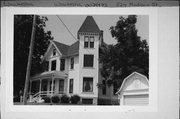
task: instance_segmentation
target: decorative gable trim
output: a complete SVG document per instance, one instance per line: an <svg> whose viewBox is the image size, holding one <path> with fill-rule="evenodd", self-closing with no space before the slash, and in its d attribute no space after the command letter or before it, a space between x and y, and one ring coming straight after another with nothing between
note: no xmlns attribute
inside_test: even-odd
<svg viewBox="0 0 180 119"><path fill-rule="evenodd" d="M50 45L49 46L42 59L42 61L44 61L50 51L50 49L54 46L57 52L62 56L62 54L57 47L53 41L50 41Z"/></svg>
<svg viewBox="0 0 180 119"><path fill-rule="evenodd" d="M132 76L136 74L144 78L145 78L145 79L149 85L149 82L146 76L141 74L137 72L134 72L132 73L124 79L122 84L120 88L116 93L117 94L119 94L121 91L126 81L127 80Z"/></svg>

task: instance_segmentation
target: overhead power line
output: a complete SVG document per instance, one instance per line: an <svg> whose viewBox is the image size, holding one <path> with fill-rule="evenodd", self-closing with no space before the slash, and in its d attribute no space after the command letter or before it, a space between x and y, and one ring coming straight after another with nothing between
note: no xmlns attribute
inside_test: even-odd
<svg viewBox="0 0 180 119"><path fill-rule="evenodd" d="M57 17L65 27L70 34L75 40L79 42L79 43L83 48L83 46L79 41L73 34L69 29L67 26L63 21L58 15L56 15ZM98 59L95 55L95 57L99 62L99 57ZM84 50L89 51L87 52L92 53L87 49Z"/></svg>

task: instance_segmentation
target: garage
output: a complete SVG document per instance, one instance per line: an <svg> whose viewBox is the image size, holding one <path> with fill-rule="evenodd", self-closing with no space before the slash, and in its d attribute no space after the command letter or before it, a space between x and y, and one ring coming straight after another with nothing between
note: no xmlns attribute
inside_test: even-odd
<svg viewBox="0 0 180 119"><path fill-rule="evenodd" d="M145 95L124 95L124 105L148 105L149 99L149 98L148 94L143 94Z"/></svg>
<svg viewBox="0 0 180 119"><path fill-rule="evenodd" d="M135 105L139 106L144 105L148 105L149 103L149 81L146 76L143 75L137 72L134 72L128 76L124 79L122 84L117 93L115 94L118 94L118 97L120 105L125 105L129 106L130 105Z"/></svg>

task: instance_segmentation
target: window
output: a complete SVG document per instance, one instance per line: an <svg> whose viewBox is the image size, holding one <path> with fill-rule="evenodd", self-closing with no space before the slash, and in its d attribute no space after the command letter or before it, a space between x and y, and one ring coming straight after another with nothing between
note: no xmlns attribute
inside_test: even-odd
<svg viewBox="0 0 180 119"><path fill-rule="evenodd" d="M93 63L94 55L84 55L84 67L93 67Z"/></svg>
<svg viewBox="0 0 180 119"><path fill-rule="evenodd" d="M103 81L102 84L103 82L102 93L104 95L106 95L106 83L104 79Z"/></svg>
<svg viewBox="0 0 180 119"><path fill-rule="evenodd" d="M52 60L54 61L51 61L51 71L56 70L56 60Z"/></svg>
<svg viewBox="0 0 180 119"><path fill-rule="evenodd" d="M54 47L53 52L53 56L57 55L56 54L56 49Z"/></svg>
<svg viewBox="0 0 180 119"><path fill-rule="evenodd" d="M65 59L61 59L60 69L61 71L65 70Z"/></svg>
<svg viewBox="0 0 180 119"><path fill-rule="evenodd" d="M83 92L93 92L93 78L89 77L84 77L83 80Z"/></svg>
<svg viewBox="0 0 180 119"><path fill-rule="evenodd" d="M73 79L70 79L69 82L69 93L73 93Z"/></svg>
<svg viewBox="0 0 180 119"><path fill-rule="evenodd" d="M64 80L59 80L59 92L62 93L63 93L64 89Z"/></svg>
<svg viewBox="0 0 180 119"><path fill-rule="evenodd" d="M90 48L94 48L94 36L91 36L90 39Z"/></svg>
<svg viewBox="0 0 180 119"><path fill-rule="evenodd" d="M82 102L82 104L93 104L93 99L84 99L83 97Z"/></svg>
<svg viewBox="0 0 180 119"><path fill-rule="evenodd" d="M84 48L88 48L88 44L89 44L88 41L89 43L89 39L88 36L85 36L84 41Z"/></svg>
<svg viewBox="0 0 180 119"><path fill-rule="evenodd" d="M71 62L70 69L74 69L74 58L71 58Z"/></svg>
<svg viewBox="0 0 180 119"><path fill-rule="evenodd" d="M94 36L85 36L84 39L84 48L94 48Z"/></svg>

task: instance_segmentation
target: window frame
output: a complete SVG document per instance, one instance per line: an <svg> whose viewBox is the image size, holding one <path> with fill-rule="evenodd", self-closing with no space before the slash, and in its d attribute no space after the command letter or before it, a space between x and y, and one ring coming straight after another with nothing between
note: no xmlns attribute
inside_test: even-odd
<svg viewBox="0 0 180 119"><path fill-rule="evenodd" d="M56 56L57 52L56 54L56 48L53 48L52 56Z"/></svg>
<svg viewBox="0 0 180 119"><path fill-rule="evenodd" d="M56 60L52 60L51 63L51 71L57 71L56 70L56 64L57 66ZM55 69L54 70L52 69L53 67L53 62L55 62Z"/></svg>
<svg viewBox="0 0 180 119"><path fill-rule="evenodd" d="M63 58L64 59L60 59L60 71L64 71L65 69L65 59ZM64 60L63 63L64 61L64 65L62 64L62 60Z"/></svg>
<svg viewBox="0 0 180 119"><path fill-rule="evenodd" d="M84 36L84 48L88 48L89 46L89 36ZM86 40L87 37L87 42ZM86 47L86 45L87 45L87 46Z"/></svg>
<svg viewBox="0 0 180 119"><path fill-rule="evenodd" d="M93 77L83 77L83 87L82 92L87 93L92 93L93 91ZM91 88L88 92L85 88L85 80L92 80L90 82L90 88ZM86 82L87 82L88 81L86 81Z"/></svg>
<svg viewBox="0 0 180 119"><path fill-rule="evenodd" d="M90 36L89 41L89 48L94 48L94 40L95 42L94 36ZM93 38L93 41L91 41L91 38ZM93 43L92 47L91 44L91 43Z"/></svg>
<svg viewBox="0 0 180 119"><path fill-rule="evenodd" d="M84 48L94 48L94 45L95 40L94 36L84 36ZM91 38L93 38L93 41L91 41ZM93 45L91 45L92 43Z"/></svg>
<svg viewBox="0 0 180 119"><path fill-rule="evenodd" d="M94 55L93 54L84 54L84 58L83 58L83 67L89 67L89 68L92 67L93 68L94 67ZM91 58L90 56L92 56L92 59ZM87 60L89 60L88 62ZM92 60L92 61L91 61Z"/></svg>
<svg viewBox="0 0 180 119"><path fill-rule="evenodd" d="M73 93L73 89L74 81L72 77L70 80L69 78L69 93Z"/></svg>
<svg viewBox="0 0 180 119"><path fill-rule="evenodd" d="M70 60L70 69L74 69L74 57L71 57Z"/></svg>
<svg viewBox="0 0 180 119"><path fill-rule="evenodd" d="M64 92L64 80L63 79L59 80L59 92L62 93ZM60 81L63 84L62 87L61 87L61 85L60 85ZM60 89L62 88L62 91ZM61 87L61 88L60 87Z"/></svg>

